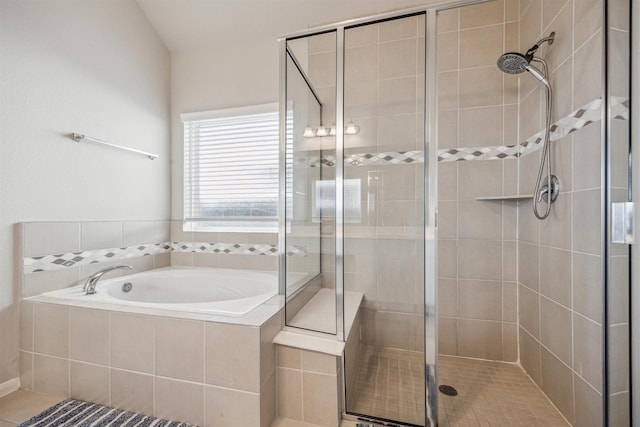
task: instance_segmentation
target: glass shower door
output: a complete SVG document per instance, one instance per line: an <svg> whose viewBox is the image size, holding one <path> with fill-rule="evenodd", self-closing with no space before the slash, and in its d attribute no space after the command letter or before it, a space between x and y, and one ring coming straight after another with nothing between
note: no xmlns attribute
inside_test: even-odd
<svg viewBox="0 0 640 427"><path fill-rule="evenodd" d="M346 128L344 145L344 292L361 292L364 296L360 311L361 332L359 346L348 345L345 351L346 413L421 426L425 425L425 306L424 302L425 192L425 113L423 96L425 77L425 13L348 28L344 32L344 121Z"/></svg>

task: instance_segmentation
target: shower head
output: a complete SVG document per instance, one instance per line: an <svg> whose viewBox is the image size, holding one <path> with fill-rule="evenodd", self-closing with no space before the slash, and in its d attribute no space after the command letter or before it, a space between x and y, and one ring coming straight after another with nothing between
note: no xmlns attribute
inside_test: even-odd
<svg viewBox="0 0 640 427"><path fill-rule="evenodd" d="M529 57L517 52L509 52L500 56L497 61L497 67L502 71L508 74L519 74L527 70L532 59L532 56Z"/></svg>
<svg viewBox="0 0 640 427"><path fill-rule="evenodd" d="M542 39L537 42L524 54L517 52L508 52L500 56L497 61L497 67L502 71L508 74L519 74L528 71L539 81L549 87L549 82L543 73L535 67L531 65L531 61L541 62L546 70L546 65L542 59L534 56L534 54L539 48L541 44L546 42L552 44L555 37L555 32L552 32L549 36Z"/></svg>

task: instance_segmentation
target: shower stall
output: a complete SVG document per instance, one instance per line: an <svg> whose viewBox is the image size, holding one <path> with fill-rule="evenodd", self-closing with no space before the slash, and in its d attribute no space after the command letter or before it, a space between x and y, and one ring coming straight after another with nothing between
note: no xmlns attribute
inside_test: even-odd
<svg viewBox="0 0 640 427"><path fill-rule="evenodd" d="M557 2L497 0L452 2L347 21L287 36L280 41L280 292L285 298L285 325L288 330L345 343L339 371L340 412L349 418L405 426L453 426L516 417L536 425L629 425L630 403L629 371L628 246L611 241L610 202L627 200L628 189L628 84L628 1ZM515 64L503 60L518 60L520 76L504 74ZM556 174L560 186L543 182ZM532 66L531 62L544 63L543 71Z"/></svg>

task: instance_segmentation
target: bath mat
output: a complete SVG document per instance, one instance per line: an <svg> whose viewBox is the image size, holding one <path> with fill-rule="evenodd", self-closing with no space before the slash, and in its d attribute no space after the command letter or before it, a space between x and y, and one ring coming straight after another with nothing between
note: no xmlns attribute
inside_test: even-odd
<svg viewBox="0 0 640 427"><path fill-rule="evenodd" d="M171 427L197 427L184 423L164 420L153 417L113 408L98 404L71 399L67 399L49 408L19 425L18 427L42 427L46 426L65 427L77 426L82 427Z"/></svg>

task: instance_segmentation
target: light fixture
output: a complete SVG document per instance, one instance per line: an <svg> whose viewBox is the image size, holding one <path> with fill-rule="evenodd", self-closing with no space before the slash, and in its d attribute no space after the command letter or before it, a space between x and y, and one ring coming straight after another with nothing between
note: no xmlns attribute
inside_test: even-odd
<svg viewBox="0 0 640 427"><path fill-rule="evenodd" d="M329 132L327 128L320 125L316 132L316 136L321 137L323 137L329 135Z"/></svg>
<svg viewBox="0 0 640 427"><path fill-rule="evenodd" d="M310 138L315 136L316 134L314 130L309 126L308 126L304 128L303 137Z"/></svg>
<svg viewBox="0 0 640 427"><path fill-rule="evenodd" d="M354 135L359 133L360 131L360 127L356 125L355 125L351 120L345 129L345 134L350 135Z"/></svg>
<svg viewBox="0 0 640 427"><path fill-rule="evenodd" d="M319 137L332 136L336 136L336 128L335 124L330 127L325 127L321 124L317 129L313 129L312 127L308 126L305 127L303 133L303 137L308 138ZM360 133L360 128L357 124L356 126L351 120L348 125L345 127L344 134L349 135L354 135Z"/></svg>

